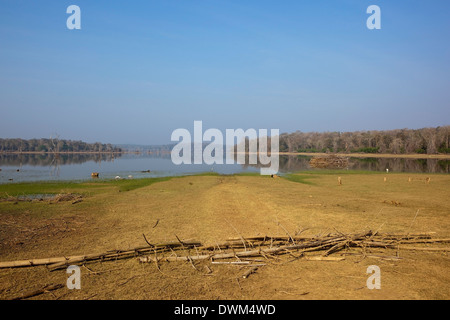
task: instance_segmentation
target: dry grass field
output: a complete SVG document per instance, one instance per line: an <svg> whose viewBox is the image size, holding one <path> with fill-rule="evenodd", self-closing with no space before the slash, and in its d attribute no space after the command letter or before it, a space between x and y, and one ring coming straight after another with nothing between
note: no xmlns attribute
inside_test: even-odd
<svg viewBox="0 0 450 320"><path fill-rule="evenodd" d="M0 261L80 255L146 245L143 235L152 243L190 239L213 245L226 239L261 235L284 236L288 233L315 236L331 233L357 233L370 230L386 233L404 233L435 232L435 238L450 238L449 200L450 175L386 174L362 172L320 172L313 171L277 178L248 175L204 175L173 178L138 187L125 189L115 182L97 182L46 187L50 193L82 193L83 201L77 203L40 201L0 201ZM335 255L346 258L341 261L310 261L307 257L318 253L306 253L301 257L295 254L262 258L266 264L246 279L240 277L246 267L231 265L212 265L208 261L188 262L160 262L159 269L152 263L139 263L138 258L88 263L81 267L81 290L70 290L65 287L30 299L329 299L450 299L450 260L448 254L448 244L418 244L421 247L443 248L439 251L388 249L367 249L368 256L359 255L363 252L356 248L341 251ZM49 271L44 265L34 267L0 269L0 299L8 299L49 284L65 284L68 276L65 270ZM381 271L381 290L368 290L366 268L371 265L378 265ZM374 255L396 259L378 259ZM12 187L2 186L1 193ZM338 175L342 180L342 185L338 185Z"/></svg>

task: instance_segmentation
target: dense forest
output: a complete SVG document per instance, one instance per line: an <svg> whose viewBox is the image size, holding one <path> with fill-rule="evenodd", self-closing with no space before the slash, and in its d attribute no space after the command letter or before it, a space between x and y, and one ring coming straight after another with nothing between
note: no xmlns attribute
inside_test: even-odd
<svg viewBox="0 0 450 320"><path fill-rule="evenodd" d="M68 152L120 152L123 150L110 144L92 143L88 143L80 141L65 140L57 138L43 139L32 139L28 140L20 139L0 139L0 153L5 152L49 152L53 153Z"/></svg>
<svg viewBox="0 0 450 320"><path fill-rule="evenodd" d="M416 129L401 129L385 131L367 131L345 132L313 132L305 133L298 131L290 134L286 133L280 135L280 152L310 152L314 153L319 152L354 153L381 153L404 154L425 154L450 153L450 126L441 126L443 127Z"/></svg>

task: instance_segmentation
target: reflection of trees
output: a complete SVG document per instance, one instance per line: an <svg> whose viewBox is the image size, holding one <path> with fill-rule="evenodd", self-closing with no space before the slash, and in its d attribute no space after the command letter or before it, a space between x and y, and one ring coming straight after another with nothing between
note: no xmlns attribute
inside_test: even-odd
<svg viewBox="0 0 450 320"><path fill-rule="evenodd" d="M443 172L449 173L450 171L450 160L439 160L438 163L439 166Z"/></svg>
<svg viewBox="0 0 450 320"><path fill-rule="evenodd" d="M310 169L309 162L312 157L304 156L279 156L279 172L285 172L302 171ZM241 164L243 169L246 169L250 167L260 168L265 167L270 167L270 163L266 165L260 164L258 158L258 164L249 164L249 159L248 155L246 155L244 164ZM235 155L234 159L237 164Z"/></svg>
<svg viewBox="0 0 450 320"><path fill-rule="evenodd" d="M4 166L20 166L24 165L39 166L51 166L55 171L56 174L60 165L79 164L90 161L93 161L98 163L104 161L112 161L116 158L121 157L121 154L98 153L100 154L0 154L0 163Z"/></svg>
<svg viewBox="0 0 450 320"><path fill-rule="evenodd" d="M171 152L165 151L166 150L162 151L157 151L147 152L147 157L150 158L171 159Z"/></svg>
<svg viewBox="0 0 450 320"><path fill-rule="evenodd" d="M394 158L374 158L368 159L350 158L351 169L363 170L378 171L383 171L387 169L393 172L411 172L434 173L449 173L448 167L446 168L439 165L440 160L436 159L416 159Z"/></svg>
<svg viewBox="0 0 450 320"><path fill-rule="evenodd" d="M450 161L446 160L430 159L417 159L395 158L349 158L349 169L354 170L377 171L384 171L387 169L392 172L408 172L431 173L450 173ZM279 168L280 172L290 172L310 170L309 162L312 157L302 156L280 156L279 161ZM257 165L249 165L247 164L242 167L263 167L259 164Z"/></svg>
<svg viewBox="0 0 450 320"><path fill-rule="evenodd" d="M53 175L58 176L61 165L80 164L85 162L92 161L97 163L114 161L115 158L131 159L138 158L171 159L170 153L166 152L161 153L141 154L108 154L110 153L89 154L0 154L0 166L13 166L20 167L24 165L51 167ZM412 172L435 173L450 173L450 160L426 159L386 158L355 158L349 157L349 169L354 170L381 171L388 169L392 172ZM309 162L312 157L306 156L279 156L279 168L280 172L290 172L310 170ZM245 164L242 164L243 169L250 168L261 168L262 164L250 165L248 155L245 158ZM269 168L270 164L265 166Z"/></svg>

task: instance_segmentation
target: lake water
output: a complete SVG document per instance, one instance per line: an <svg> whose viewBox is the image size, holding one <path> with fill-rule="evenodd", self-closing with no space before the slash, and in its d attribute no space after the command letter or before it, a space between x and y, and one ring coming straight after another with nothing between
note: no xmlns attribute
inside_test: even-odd
<svg viewBox="0 0 450 320"><path fill-rule="evenodd" d="M204 172L215 172L221 174L229 174L245 172L259 172L261 166L255 165L242 165L238 164L226 165L173 165L169 154L160 155L144 154L125 154L112 156L108 154L66 154L57 156L50 154L34 154L10 155L0 154L0 183L6 183L32 181L79 180L91 179L91 172L99 172L100 179L113 179L117 176L124 178L156 177L194 174ZM349 158L348 170L364 170L385 172L387 168L391 172L432 173L450 173L450 160L424 159L380 158ZM321 170L310 168L309 163L311 157L301 156L280 156L279 170L281 174L285 173L308 170Z"/></svg>

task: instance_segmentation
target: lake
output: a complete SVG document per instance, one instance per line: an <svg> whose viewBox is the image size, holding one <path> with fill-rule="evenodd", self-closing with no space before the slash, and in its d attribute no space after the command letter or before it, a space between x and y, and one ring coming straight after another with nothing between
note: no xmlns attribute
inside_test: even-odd
<svg viewBox="0 0 450 320"><path fill-rule="evenodd" d="M215 172L221 174L230 174L246 172L259 172L260 165L241 165L236 163L229 165L173 165L169 154L121 154L112 156L111 154L62 154L58 156L51 154L0 154L0 183L6 183L32 181L79 180L91 179L91 172L99 172L100 179L113 179L118 176L122 178L136 178L186 175L207 172ZM348 170L364 170L385 172L387 168L391 172L430 173L450 173L450 160L428 159L381 158L349 158ZM281 174L299 171L312 170L321 170L310 168L309 163L311 157L303 156L280 156L279 170Z"/></svg>

